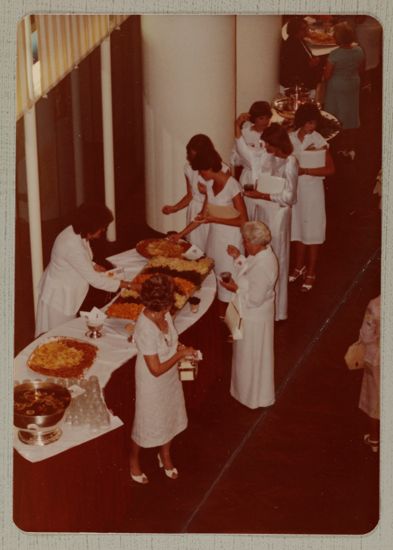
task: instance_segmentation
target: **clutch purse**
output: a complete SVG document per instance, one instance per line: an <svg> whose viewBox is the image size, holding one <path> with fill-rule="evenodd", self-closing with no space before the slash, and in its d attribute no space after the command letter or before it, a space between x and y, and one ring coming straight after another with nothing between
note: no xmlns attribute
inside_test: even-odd
<svg viewBox="0 0 393 550"><path fill-rule="evenodd" d="M225 314L224 321L228 328L232 336L232 340L241 340L243 337L243 321L239 312L237 308L233 302L229 302Z"/></svg>
<svg viewBox="0 0 393 550"><path fill-rule="evenodd" d="M198 363L192 361L188 359L184 359L178 362L178 373L180 381L193 381L197 378L198 370Z"/></svg>
<svg viewBox="0 0 393 550"><path fill-rule="evenodd" d="M307 150L301 152L299 156L299 163L300 167L305 168L320 168L325 166L326 162L326 148L321 150L311 150L307 151Z"/></svg>
<svg viewBox="0 0 393 550"><path fill-rule="evenodd" d="M350 345L344 357L347 367L351 370L360 369L364 367L364 359L366 348L362 342L358 341Z"/></svg>

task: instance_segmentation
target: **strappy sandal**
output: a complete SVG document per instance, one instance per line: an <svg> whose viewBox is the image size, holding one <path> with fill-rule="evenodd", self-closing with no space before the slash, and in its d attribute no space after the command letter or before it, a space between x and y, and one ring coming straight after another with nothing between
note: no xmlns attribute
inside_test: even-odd
<svg viewBox="0 0 393 550"><path fill-rule="evenodd" d="M160 469L164 469L165 474L168 478L173 479L177 479L179 474L177 468L175 467L168 469L164 468L164 465L161 458L160 454L159 453L157 454L158 464Z"/></svg>
<svg viewBox="0 0 393 550"><path fill-rule="evenodd" d="M306 271L306 266L302 266L304 267L300 268L301 269L295 268L291 274L290 274L288 279L289 283L293 283L294 282L301 277L305 275Z"/></svg>
<svg viewBox="0 0 393 550"><path fill-rule="evenodd" d="M148 478L145 473L139 474L140 475L134 474L133 475L131 471L130 474L130 476L133 481L140 484L146 484L149 482Z"/></svg>
<svg viewBox="0 0 393 550"><path fill-rule="evenodd" d="M301 287L301 291L303 292L307 292L311 291L315 282L316 276L314 275L306 275L304 279L304 281ZM308 283L305 281L309 281Z"/></svg>

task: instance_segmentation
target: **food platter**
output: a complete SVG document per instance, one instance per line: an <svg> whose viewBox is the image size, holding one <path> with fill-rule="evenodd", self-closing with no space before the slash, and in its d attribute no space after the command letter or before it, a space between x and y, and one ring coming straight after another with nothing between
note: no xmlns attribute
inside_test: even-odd
<svg viewBox="0 0 393 550"><path fill-rule="evenodd" d="M43 375L65 378L78 378L82 376L85 370L91 367L95 359L98 348L94 345L78 339L59 336L49 339L35 348L29 357L26 365L33 371Z"/></svg>
<svg viewBox="0 0 393 550"><path fill-rule="evenodd" d="M181 240L176 242L172 241L169 239L156 239L152 238L150 239L145 239L137 243L136 248L138 253L147 258L151 258L157 256L161 256L174 258L179 257L190 248L191 244L189 242Z"/></svg>
<svg viewBox="0 0 393 550"><path fill-rule="evenodd" d="M318 46L323 47L333 47L337 46L337 44L332 33L328 31L326 32L322 30L314 30L310 29L308 35L303 39L310 45L318 47Z"/></svg>
<svg viewBox="0 0 393 550"><path fill-rule="evenodd" d="M156 256L149 261L145 267L132 281L134 288L130 290L126 289L122 289L119 296L107 308L106 313L109 318L114 318L127 319L135 322L144 307L142 303L138 287L147 279L158 273L162 273L172 277L175 285L173 314L179 311L185 305L188 300L201 285L203 281L213 268L214 263L212 259L205 257L198 260L189 260L181 258L175 258L160 256Z"/></svg>

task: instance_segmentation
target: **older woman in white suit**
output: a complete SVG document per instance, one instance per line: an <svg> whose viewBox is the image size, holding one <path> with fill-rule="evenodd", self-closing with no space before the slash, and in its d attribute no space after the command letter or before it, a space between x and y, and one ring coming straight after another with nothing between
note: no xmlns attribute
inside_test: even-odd
<svg viewBox="0 0 393 550"><path fill-rule="evenodd" d="M234 300L237 305L243 320L243 338L234 341L233 348L231 382L230 392L233 397L244 405L252 409L270 406L275 402L274 379L274 289L278 275L278 262L269 244L271 240L270 230L264 223L257 221L251 221L244 224L241 229L247 257L242 256L236 246L228 245L227 253L233 258L235 272L234 277L228 283L220 282L226 289L236 293Z"/></svg>
<svg viewBox="0 0 393 550"><path fill-rule="evenodd" d="M96 288L110 292L115 292L120 288L130 288L130 283L126 281L121 281L108 277L105 273L105 268L94 263L93 256L89 241L98 238L102 235L113 218L111 211L103 204L84 203L80 206L73 215L72 223L63 230L57 237L52 248L50 261L41 278L39 285L39 293L36 316L35 337L74 318L83 302L90 285Z"/></svg>

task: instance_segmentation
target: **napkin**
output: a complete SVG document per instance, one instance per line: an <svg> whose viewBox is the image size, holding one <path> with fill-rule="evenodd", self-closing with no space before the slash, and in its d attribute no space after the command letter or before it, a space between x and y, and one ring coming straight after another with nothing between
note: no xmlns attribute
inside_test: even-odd
<svg viewBox="0 0 393 550"><path fill-rule="evenodd" d="M86 319L91 326L99 326L103 324L107 316L106 314L96 307L93 307L91 311L89 312L80 311L80 316L86 318Z"/></svg>
<svg viewBox="0 0 393 550"><path fill-rule="evenodd" d="M191 260L196 260L204 256L204 252L198 247L194 244L187 250L187 251L182 254L182 257Z"/></svg>

